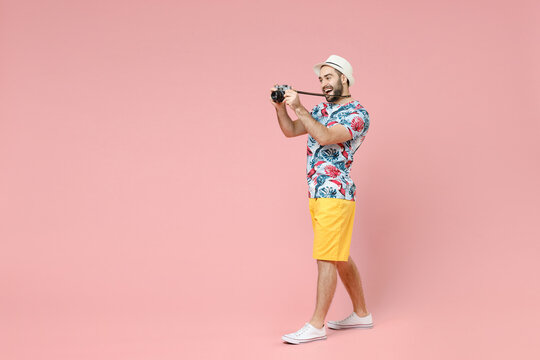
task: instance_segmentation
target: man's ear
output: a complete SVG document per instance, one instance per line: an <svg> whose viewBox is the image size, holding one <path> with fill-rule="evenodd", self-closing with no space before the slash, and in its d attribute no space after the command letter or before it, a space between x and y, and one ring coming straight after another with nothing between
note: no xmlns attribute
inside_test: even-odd
<svg viewBox="0 0 540 360"><path fill-rule="evenodd" d="M342 85L346 85L347 83L347 77L343 74L341 74L340 79L342 83Z"/></svg>

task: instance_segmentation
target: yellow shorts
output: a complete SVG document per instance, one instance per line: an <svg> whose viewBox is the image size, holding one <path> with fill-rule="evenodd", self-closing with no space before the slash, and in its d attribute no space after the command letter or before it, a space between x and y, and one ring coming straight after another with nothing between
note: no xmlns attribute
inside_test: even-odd
<svg viewBox="0 0 540 360"><path fill-rule="evenodd" d="M355 213L355 201L331 198L309 198L309 207L311 215L314 233L313 254L314 259L338 261L348 261Z"/></svg>

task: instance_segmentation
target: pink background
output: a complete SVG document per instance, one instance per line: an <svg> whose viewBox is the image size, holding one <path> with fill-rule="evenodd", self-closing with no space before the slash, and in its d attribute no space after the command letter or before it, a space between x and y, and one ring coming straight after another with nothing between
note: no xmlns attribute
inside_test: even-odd
<svg viewBox="0 0 540 360"><path fill-rule="evenodd" d="M4 359L322 359L338 355L370 359L537 359L540 291L539 275L540 134L540 3L536 1L439 1L305 2L243 1L0 1L0 358ZM289 140L281 134L269 98L269 88L276 82L307 91L320 90L311 66L337 53L353 63L357 84L350 90L371 114L371 129L356 156L352 175L358 187L357 212L351 252L361 271L368 308L376 321L373 330L330 332L327 341L293 347L281 343L280 336L301 327L312 315L316 285L316 263L311 257L312 232L307 203L305 176L305 136ZM346 317L352 308L340 282L327 319ZM302 101L309 109L322 99L302 95Z"/></svg>

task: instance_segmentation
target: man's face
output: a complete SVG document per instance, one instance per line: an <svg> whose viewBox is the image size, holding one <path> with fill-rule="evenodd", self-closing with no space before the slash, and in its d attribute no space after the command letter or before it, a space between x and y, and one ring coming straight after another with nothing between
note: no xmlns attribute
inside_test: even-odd
<svg viewBox="0 0 540 360"><path fill-rule="evenodd" d="M326 100L329 102L333 102L338 100L340 95L342 95L343 91L343 86L341 82L341 77L335 69L329 66L323 66L320 71L319 79L323 93L325 93Z"/></svg>

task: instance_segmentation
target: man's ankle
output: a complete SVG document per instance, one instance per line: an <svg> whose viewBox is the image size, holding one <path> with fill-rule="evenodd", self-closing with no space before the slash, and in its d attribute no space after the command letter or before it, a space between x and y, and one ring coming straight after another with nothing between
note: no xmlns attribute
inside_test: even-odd
<svg viewBox="0 0 540 360"><path fill-rule="evenodd" d="M367 310L355 310L354 312L360 317L364 317L370 314L369 313Z"/></svg>
<svg viewBox="0 0 540 360"><path fill-rule="evenodd" d="M313 326L318 329L320 329L324 326L324 322L316 321L311 320L309 323Z"/></svg>

